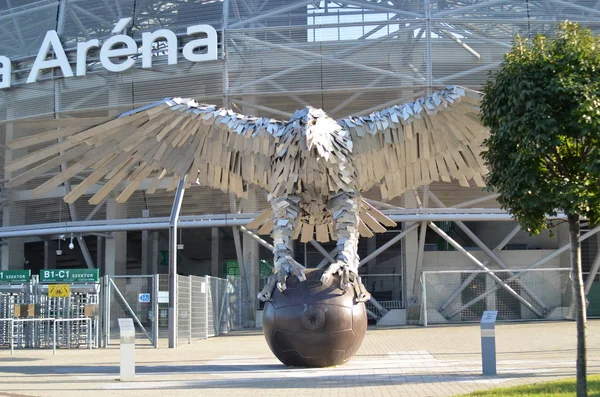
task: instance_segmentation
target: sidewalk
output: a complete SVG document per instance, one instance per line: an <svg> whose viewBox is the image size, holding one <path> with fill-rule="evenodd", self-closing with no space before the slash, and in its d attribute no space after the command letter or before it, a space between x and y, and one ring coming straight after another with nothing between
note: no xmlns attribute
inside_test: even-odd
<svg viewBox="0 0 600 397"><path fill-rule="evenodd" d="M481 376L480 333L478 325L458 326L369 329L364 342L354 359L344 366L321 369L298 369L284 367L272 355L260 332L242 332L181 345L175 350L144 347L136 350L137 381L127 383L118 381L119 367L119 346L91 351L84 349L60 349L54 357L51 350L16 350L12 357L9 350L0 350L0 397L41 396L71 397L90 396L166 397L175 396L240 396L247 397L316 396L331 397L362 396L451 396L480 389L536 382L575 376L575 359L576 337L574 322L542 322L522 324L498 324L496 328L498 357L498 377ZM589 373L600 373L600 320L589 320L587 331Z"/></svg>

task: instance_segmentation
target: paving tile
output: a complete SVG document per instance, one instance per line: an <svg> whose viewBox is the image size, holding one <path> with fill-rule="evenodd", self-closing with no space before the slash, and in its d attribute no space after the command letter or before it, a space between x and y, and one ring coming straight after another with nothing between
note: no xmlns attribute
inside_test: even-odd
<svg viewBox="0 0 600 397"><path fill-rule="evenodd" d="M477 325L432 327L370 328L363 344L354 358L346 365L320 369L286 368L273 357L260 332L246 331L181 345L176 349L138 347L136 351L136 382L118 382L119 349L115 346L91 351L84 349L58 350L55 356L48 350L17 350L13 356L6 350L0 350L0 391L27 396L58 397L102 396L133 397L209 396L278 397L285 395L318 397L415 396L452 396L477 390L550 380L575 375L575 358L576 336L574 322L497 324L498 376L481 376L480 330ZM600 373L600 320L589 320L587 330L588 352L588 369L590 373Z"/></svg>

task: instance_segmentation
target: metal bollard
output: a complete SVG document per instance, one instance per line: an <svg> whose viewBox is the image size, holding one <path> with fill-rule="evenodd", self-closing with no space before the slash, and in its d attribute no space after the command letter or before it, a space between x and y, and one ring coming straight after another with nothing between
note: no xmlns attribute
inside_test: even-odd
<svg viewBox="0 0 600 397"><path fill-rule="evenodd" d="M481 340L482 362L482 369L483 375L497 375L496 366L496 357L495 334L495 323L498 311L485 311L481 319Z"/></svg>
<svg viewBox="0 0 600 397"><path fill-rule="evenodd" d="M120 318L118 320L120 332L120 381L133 381L135 378L135 330L132 318Z"/></svg>

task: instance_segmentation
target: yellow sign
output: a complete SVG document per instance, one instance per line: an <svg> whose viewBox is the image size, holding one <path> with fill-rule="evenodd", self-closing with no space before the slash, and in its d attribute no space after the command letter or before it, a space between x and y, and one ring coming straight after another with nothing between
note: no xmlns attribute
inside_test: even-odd
<svg viewBox="0 0 600 397"><path fill-rule="evenodd" d="M68 284L51 284L49 285L48 286L48 296L52 298L70 297L70 285Z"/></svg>

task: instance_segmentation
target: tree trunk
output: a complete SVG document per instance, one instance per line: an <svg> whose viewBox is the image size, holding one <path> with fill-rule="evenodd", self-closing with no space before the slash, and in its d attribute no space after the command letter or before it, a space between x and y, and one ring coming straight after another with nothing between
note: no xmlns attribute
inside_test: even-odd
<svg viewBox="0 0 600 397"><path fill-rule="evenodd" d="M573 294L575 302L576 319L577 327L577 357L576 361L577 379L577 397L587 397L586 348L585 332L586 322L586 310L581 261L581 253L579 239L580 235L579 214L568 214L571 248L571 260L573 284Z"/></svg>

